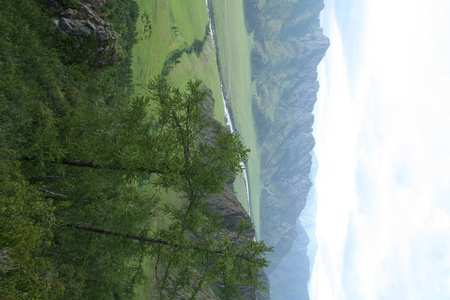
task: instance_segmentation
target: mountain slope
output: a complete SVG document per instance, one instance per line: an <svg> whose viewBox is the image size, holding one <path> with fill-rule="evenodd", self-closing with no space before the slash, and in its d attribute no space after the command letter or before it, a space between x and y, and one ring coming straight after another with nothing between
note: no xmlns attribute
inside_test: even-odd
<svg viewBox="0 0 450 300"><path fill-rule="evenodd" d="M253 99L253 112L256 122L261 154L261 181L263 185L261 195L261 237L270 246L275 248L274 253L267 255L271 262L268 272L271 283L271 294L273 299L297 299L274 294L277 289L277 281L274 275L281 261L290 250L294 241L298 235L306 237L296 246L305 247L310 241L301 226L296 229L297 220L305 205L312 183L309 176L311 169L311 153L315 143L312 133L312 126L314 119L312 112L319 86L317 79L317 66L324 55L329 45L329 41L323 34L320 26L319 15L324 6L323 0L289 1L276 0L268 1L251 0L245 2L247 30L253 34L255 41L252 51L252 80L256 90ZM300 259L309 279L309 266L304 266L307 260L305 250ZM303 296L297 295L303 299L308 299L307 292Z"/></svg>

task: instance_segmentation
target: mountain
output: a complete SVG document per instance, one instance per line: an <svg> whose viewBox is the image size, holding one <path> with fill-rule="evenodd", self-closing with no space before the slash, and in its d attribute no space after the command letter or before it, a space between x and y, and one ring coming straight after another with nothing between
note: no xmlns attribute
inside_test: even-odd
<svg viewBox="0 0 450 300"><path fill-rule="evenodd" d="M298 222L299 215L305 207L312 184L310 177L312 162L312 152L315 142L311 132L314 119L312 112L317 98L318 85L317 78L317 67L329 46L329 40L323 34L319 19L319 15L324 6L323 0L303 0L293 1L273 0L267 1L249 0L244 3L245 10L247 30L253 34L255 41L251 54L252 70L252 82L257 89L253 97L253 112L256 122L261 153L261 181L263 185L261 196L261 238L270 246L274 247L274 252L268 255L271 264L267 271L271 282L271 299L309 299L306 286L309 276L309 262L305 248L309 243L308 235ZM280 278L280 270L283 260L290 251L294 253L296 262L302 269L301 278L297 278L295 282L302 282L303 289L292 295L281 295L278 291L283 290L285 279L294 280L294 278ZM282 272L283 276L290 276L290 272Z"/></svg>
<svg viewBox="0 0 450 300"><path fill-rule="evenodd" d="M278 265L271 275L271 293L274 299L309 299L308 292L308 283L310 279L310 274L312 270L317 250L317 242L315 238L315 220L317 208L317 200L314 185L310 190L307 199L305 207L302 211L299 218L296 223L297 237L294 241L290 250ZM316 171L317 173L317 160L313 153L312 167L310 175L311 182L314 182Z"/></svg>

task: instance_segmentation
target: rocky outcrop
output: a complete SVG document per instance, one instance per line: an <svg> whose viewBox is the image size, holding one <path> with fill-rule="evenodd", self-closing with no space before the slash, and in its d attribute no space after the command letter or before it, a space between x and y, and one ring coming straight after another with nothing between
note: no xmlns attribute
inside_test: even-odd
<svg viewBox="0 0 450 300"><path fill-rule="evenodd" d="M275 251L268 255L271 265L267 271L271 282L271 294L274 299L292 299L274 294L282 290L279 282L287 282L279 276L293 276L288 272L280 272L280 264L291 250L294 241L297 240L296 249L305 249L309 242L301 225L297 223L300 213L304 208L312 183L310 179L311 163L311 153L315 144L312 132L314 117L312 113L319 85L317 81L317 66L323 57L329 45L329 40L323 34L320 26L319 15L324 5L322 0L295 0L291 1L275 0L268 1L248 0L245 4L247 31L252 32L256 42L251 54L252 66L252 79L257 91L253 99L253 112L258 130L261 155L261 181L264 185L261 194L261 238L270 246L274 247ZM307 263L306 250L295 252L301 257L302 264ZM306 280L302 297L297 299L308 299L306 285ZM309 279L309 264L304 270Z"/></svg>
<svg viewBox="0 0 450 300"><path fill-rule="evenodd" d="M248 214L234 193L233 183L234 181L234 175L225 186L222 193L210 196L208 199L209 204L212 210L222 216L222 222L225 227L223 234L233 235L237 228L237 224L241 221L252 222ZM244 300L256 300L256 294L253 287L247 287L245 288L241 288L240 294ZM255 236L255 231L253 227L250 226L245 229L245 239L253 239ZM262 281L269 281L265 273L259 275L262 277ZM222 289L221 283L218 283L218 288Z"/></svg>
<svg viewBox="0 0 450 300"><path fill-rule="evenodd" d="M207 198L209 208L213 214L220 216L224 227L221 233L226 235L233 236L238 229L238 224L243 221L246 223L251 224L252 221L249 215L238 199L234 191L233 183L235 179L234 175L230 174L230 177L227 183L223 186L222 193L210 195ZM265 291L256 291L252 285L248 287L242 287L240 291L241 297L245 300L255 300L258 294L258 299L271 299ZM209 90L206 99L202 103L202 108L211 123L217 122L213 119L214 105L214 100L212 96L212 91L203 86L203 88ZM207 126L202 133L203 139L207 142L213 141L217 133L213 126ZM253 240L255 237L255 231L254 227L250 225L245 227L244 232L244 239L248 239ZM261 272L259 275L259 279L265 286L269 287L269 280L265 272ZM204 299L222 299L221 295L216 295ZM219 291L223 288L220 282L216 284Z"/></svg>
<svg viewBox="0 0 450 300"><path fill-rule="evenodd" d="M78 37L83 40L89 40L92 45L91 51L95 51L98 60L97 61L98 66L102 66L115 63L121 59L116 48L120 35L113 30L113 25L103 20L104 14L99 11L106 0L101 0L71 1L69 6L66 1L54 0L46 0L47 8L54 14L53 19L54 24L63 32L69 35Z"/></svg>

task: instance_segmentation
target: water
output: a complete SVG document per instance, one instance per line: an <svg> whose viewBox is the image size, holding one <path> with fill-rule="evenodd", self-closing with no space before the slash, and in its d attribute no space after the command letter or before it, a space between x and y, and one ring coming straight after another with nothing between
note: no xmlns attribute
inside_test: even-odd
<svg viewBox="0 0 450 300"><path fill-rule="evenodd" d="M219 73L222 99L224 110L225 121L226 125L233 134L235 132L232 121L230 112L229 111L226 98L227 100L225 89L223 84L222 77L220 70L220 65L219 67ZM252 211L250 199L250 194L248 176L248 172L246 166L242 160L239 165L241 166L245 184L247 199L249 209L248 212L250 217L253 221ZM218 55L218 50L216 42L215 32L213 28L213 24L211 16L212 14L210 8L210 4L208 0L205 0L208 12L209 18L209 28L213 43L216 50L216 54Z"/></svg>

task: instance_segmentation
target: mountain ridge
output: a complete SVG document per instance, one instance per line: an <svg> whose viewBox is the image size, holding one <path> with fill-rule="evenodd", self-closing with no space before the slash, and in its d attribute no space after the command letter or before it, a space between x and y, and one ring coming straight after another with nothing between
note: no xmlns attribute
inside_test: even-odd
<svg viewBox="0 0 450 300"><path fill-rule="evenodd" d="M258 131L258 137L261 153L261 181L263 185L261 196L261 237L269 246L273 246L275 251L267 256L271 263L267 271L271 282L271 298L276 299L295 299L273 293L280 290L276 285L281 281L274 276L282 260L290 252L295 239L301 239L297 246L305 249L310 240L298 220L300 213L304 209L312 184L310 177L312 162L311 153L315 144L311 129L315 119L312 113L319 87L317 79L317 67L329 46L329 39L324 36L320 23L319 16L324 4L322 0L292 1L273 0L269 1L250 0L244 3L247 31L253 34L255 41L251 54L252 80L256 91L253 96L253 113ZM306 286L309 279L309 260L306 277L301 281L305 292L301 294L301 299L309 299ZM305 263L307 258L305 250L300 260Z"/></svg>

